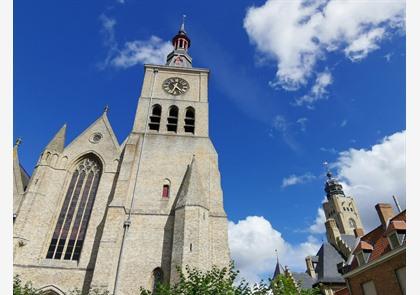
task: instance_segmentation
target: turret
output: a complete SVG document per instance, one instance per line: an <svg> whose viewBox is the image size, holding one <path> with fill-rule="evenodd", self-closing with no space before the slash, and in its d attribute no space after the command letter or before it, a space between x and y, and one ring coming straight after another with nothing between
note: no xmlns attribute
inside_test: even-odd
<svg viewBox="0 0 420 295"><path fill-rule="evenodd" d="M173 37L172 42L174 49L167 57L166 65L171 66L192 68L192 58L188 55L188 50L191 45L191 41L187 34L185 30L185 15L183 15L182 23L179 30L177 34Z"/></svg>

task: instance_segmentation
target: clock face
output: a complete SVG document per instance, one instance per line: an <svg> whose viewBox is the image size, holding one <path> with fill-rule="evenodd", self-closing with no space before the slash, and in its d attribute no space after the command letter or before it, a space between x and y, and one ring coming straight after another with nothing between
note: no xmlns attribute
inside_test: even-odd
<svg viewBox="0 0 420 295"><path fill-rule="evenodd" d="M187 92L189 88L189 85L187 81L181 78L177 77L172 77L167 79L163 82L162 87L166 92L172 95L178 95L183 94Z"/></svg>

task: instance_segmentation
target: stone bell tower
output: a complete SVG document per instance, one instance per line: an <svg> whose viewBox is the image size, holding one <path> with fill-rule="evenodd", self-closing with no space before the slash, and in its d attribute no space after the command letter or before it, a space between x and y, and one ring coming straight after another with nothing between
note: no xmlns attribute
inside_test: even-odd
<svg viewBox="0 0 420 295"><path fill-rule="evenodd" d="M191 42L185 30L184 21L172 41L174 49L168 56L166 65L145 65L143 83L132 130L123 145L122 158L112 200L109 205L92 281L92 287L106 288L114 294L135 294L141 286L152 290L158 282L172 283L177 281L176 266L184 269L187 265L205 270L214 265L221 267L229 265L229 255L227 229L227 217L223 207L223 195L221 187L217 153L209 137L208 80L210 70L192 67L192 60L188 53Z"/></svg>
<svg viewBox="0 0 420 295"><path fill-rule="evenodd" d="M341 185L338 180L334 178L332 173L329 170L327 173L327 179L324 190L327 195L327 201L323 203L323 208L325 213L326 219L334 219L340 234L354 235L354 229L362 229L363 227L358 209L355 200L350 196L346 196Z"/></svg>

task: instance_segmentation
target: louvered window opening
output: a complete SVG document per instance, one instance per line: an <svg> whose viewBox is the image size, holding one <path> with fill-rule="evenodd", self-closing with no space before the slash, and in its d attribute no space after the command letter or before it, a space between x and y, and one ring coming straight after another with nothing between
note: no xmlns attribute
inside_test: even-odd
<svg viewBox="0 0 420 295"><path fill-rule="evenodd" d="M188 108L186 111L185 120L185 124L184 129L186 133L193 133L194 135L195 129L195 113L193 108Z"/></svg>
<svg viewBox="0 0 420 295"><path fill-rule="evenodd" d="M175 133L177 132L178 116L178 109L176 106L172 106L169 111L169 115L167 119L168 123L167 124L167 131L175 132Z"/></svg>
<svg viewBox="0 0 420 295"><path fill-rule="evenodd" d="M159 105L154 105L152 109L152 113L150 116L149 125L149 129L152 130L159 131L161 118L161 106Z"/></svg>
<svg viewBox="0 0 420 295"><path fill-rule="evenodd" d="M89 158L84 158L77 166L73 174L60 212L46 258L52 259L79 260L89 220L97 191L99 182L101 175L101 165L97 160Z"/></svg>

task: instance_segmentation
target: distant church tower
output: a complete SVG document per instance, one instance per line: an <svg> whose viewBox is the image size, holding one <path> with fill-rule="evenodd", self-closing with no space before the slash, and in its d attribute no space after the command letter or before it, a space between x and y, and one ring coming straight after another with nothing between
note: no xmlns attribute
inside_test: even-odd
<svg viewBox="0 0 420 295"><path fill-rule="evenodd" d="M350 196L346 196L344 192L341 184L335 179L329 170L327 173L327 179L324 190L327 195L327 201L323 203L323 208L325 213L326 219L334 219L340 234L354 235L354 229L363 227L355 200Z"/></svg>
<svg viewBox="0 0 420 295"><path fill-rule="evenodd" d="M66 125L62 128L48 145L42 154L20 203L14 227L14 271L25 280L31 280L36 287L50 294L63 294L76 287L85 291L91 287L105 289L116 295L136 294L141 286L152 290L158 282L174 283L178 280L176 266L185 269L186 265L206 270L215 265L220 267L228 266L230 260L227 231L227 217L224 209L217 153L209 137L208 81L209 69L192 68L192 59L187 52L192 42L187 35L183 22L179 31L172 40L174 50L168 55L166 65L145 65L144 79L132 130L125 141L119 146L107 117L107 108L102 116L72 142L65 147Z"/></svg>

